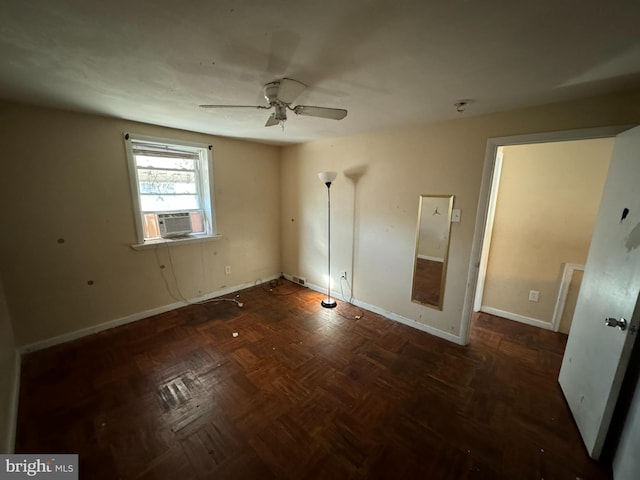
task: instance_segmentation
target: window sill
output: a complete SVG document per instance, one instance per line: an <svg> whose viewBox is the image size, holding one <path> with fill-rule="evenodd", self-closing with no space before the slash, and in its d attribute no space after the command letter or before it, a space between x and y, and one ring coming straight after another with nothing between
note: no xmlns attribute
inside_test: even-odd
<svg viewBox="0 0 640 480"><path fill-rule="evenodd" d="M163 238L154 240L150 240L144 243L131 245L131 248L135 250L142 250L160 247L158 246L182 245L190 243L198 243L214 241L221 239L224 235L217 234L215 235L197 235L175 238Z"/></svg>

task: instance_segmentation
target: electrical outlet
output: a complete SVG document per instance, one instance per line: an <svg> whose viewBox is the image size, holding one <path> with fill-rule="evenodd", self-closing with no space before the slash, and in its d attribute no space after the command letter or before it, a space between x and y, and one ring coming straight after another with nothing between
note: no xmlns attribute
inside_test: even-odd
<svg viewBox="0 0 640 480"><path fill-rule="evenodd" d="M231 266L225 266L225 274L227 275L231 274Z"/></svg>
<svg viewBox="0 0 640 480"><path fill-rule="evenodd" d="M536 302L540 301L539 300L539 291L531 290L530 289L529 296L529 301Z"/></svg>

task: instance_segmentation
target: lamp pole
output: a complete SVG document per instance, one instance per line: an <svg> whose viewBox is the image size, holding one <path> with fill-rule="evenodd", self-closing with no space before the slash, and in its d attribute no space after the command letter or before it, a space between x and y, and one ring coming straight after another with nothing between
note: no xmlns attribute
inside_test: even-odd
<svg viewBox="0 0 640 480"><path fill-rule="evenodd" d="M322 172L318 174L320 179L327 186L328 212L327 220L328 230L328 242L327 246L328 254L328 264L327 295L326 299L322 300L321 305L325 308L334 308L338 305L335 300L331 298L331 277L330 273L331 257L331 225L330 210L331 212L330 188L333 181L337 177L337 172Z"/></svg>

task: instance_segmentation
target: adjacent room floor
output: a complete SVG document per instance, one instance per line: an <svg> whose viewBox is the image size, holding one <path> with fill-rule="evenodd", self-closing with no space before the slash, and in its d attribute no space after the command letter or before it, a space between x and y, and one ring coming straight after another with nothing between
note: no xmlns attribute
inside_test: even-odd
<svg viewBox="0 0 640 480"><path fill-rule="evenodd" d="M85 479L344 479L348 478L437 479L491 478L496 479L610 478L609 470L588 458L556 381L566 336L482 314L475 319L471 344L465 348L341 302L335 310L322 309L320 294L282 280L276 285L254 287L240 292L241 308L232 302L193 305L24 357L16 452L79 453L81 478Z"/></svg>

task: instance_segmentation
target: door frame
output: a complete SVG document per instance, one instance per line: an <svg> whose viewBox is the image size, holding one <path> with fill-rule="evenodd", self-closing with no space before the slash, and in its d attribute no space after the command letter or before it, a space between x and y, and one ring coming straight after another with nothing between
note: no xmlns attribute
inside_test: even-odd
<svg viewBox="0 0 640 480"><path fill-rule="evenodd" d="M462 313L460 336L461 344L465 345L469 343L471 318L476 311L476 305L480 303L484 281L480 284L480 274L486 275L486 263L488 259L488 240L491 234L489 224L495 204L496 189L499 182L499 169L502 163L497 160L499 147L505 146L603 138L614 137L620 133L634 127L636 125L620 125L570 130L488 138L486 146L482 177L475 223L465 296Z"/></svg>

